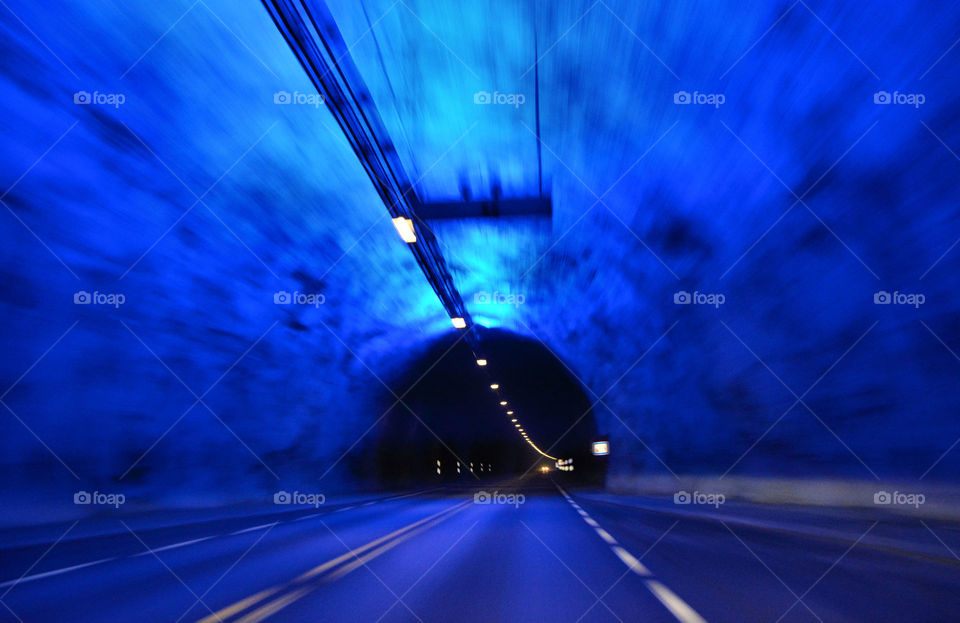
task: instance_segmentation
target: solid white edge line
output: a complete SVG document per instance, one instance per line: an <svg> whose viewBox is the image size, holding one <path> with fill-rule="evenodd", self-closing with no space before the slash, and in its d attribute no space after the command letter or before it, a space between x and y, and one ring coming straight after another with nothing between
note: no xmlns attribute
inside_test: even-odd
<svg viewBox="0 0 960 623"><path fill-rule="evenodd" d="M240 530L230 533L230 535L237 535L246 533L262 529L276 525L276 524L280 522L274 522L272 523L264 524ZM158 551L157 549L153 551Z"/></svg>
<svg viewBox="0 0 960 623"><path fill-rule="evenodd" d="M22 577L22 578L1 582L0 588L5 588L22 583L53 576L124 558L119 556L101 559ZM152 553L156 553L190 545L215 538L222 535L209 536L177 543L153 549ZM268 527L280 522L261 525L229 533L229 536L237 535ZM435 488L387 499L400 499L435 490ZM133 558L148 555L151 551L147 551L127 556ZM312 518L320 515L323 513L316 513L294 520L297 521ZM357 507L349 506L333 512L340 512L350 510ZM364 505L376 503L372 501Z"/></svg>
<svg viewBox="0 0 960 623"><path fill-rule="evenodd" d="M22 583L53 576L79 569L119 559L116 557L111 557L71 566L46 572L38 573L15 580L7 581L0 583L0 588L17 585Z"/></svg>
<svg viewBox="0 0 960 623"><path fill-rule="evenodd" d="M141 552L133 555L130 557L138 557L174 549L215 538L212 536L208 536L181 542L153 549L149 551Z"/></svg>

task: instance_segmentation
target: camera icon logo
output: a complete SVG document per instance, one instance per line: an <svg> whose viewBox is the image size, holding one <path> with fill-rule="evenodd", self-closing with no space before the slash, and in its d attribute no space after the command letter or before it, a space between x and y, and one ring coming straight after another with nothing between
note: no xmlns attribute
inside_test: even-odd
<svg viewBox="0 0 960 623"><path fill-rule="evenodd" d="M91 504L92 500L90 493L83 491L79 491L74 494L73 499L75 504L86 505Z"/></svg>
<svg viewBox="0 0 960 623"><path fill-rule="evenodd" d="M83 91L79 91L74 94L73 98L75 104L89 104L91 101L91 96L89 92Z"/></svg>
<svg viewBox="0 0 960 623"><path fill-rule="evenodd" d="M275 104L287 104L291 103L291 96L289 92L283 91L279 91L273 94L273 100Z"/></svg>
<svg viewBox="0 0 960 623"><path fill-rule="evenodd" d="M888 505L892 503L892 498L890 493L885 491L879 491L874 494L873 498L875 504Z"/></svg>
<svg viewBox="0 0 960 623"><path fill-rule="evenodd" d="M890 104L892 100L889 92L883 91L879 91L874 94L873 99L875 104Z"/></svg>
<svg viewBox="0 0 960 623"><path fill-rule="evenodd" d="M684 491L679 491L674 494L674 504L690 504L692 500L691 496L688 492Z"/></svg>
<svg viewBox="0 0 960 623"><path fill-rule="evenodd" d="M486 91L479 91L474 94L474 103L483 105L484 104L490 104L492 100L490 93Z"/></svg>
<svg viewBox="0 0 960 623"><path fill-rule="evenodd" d="M292 302L292 298L289 292L283 291L279 291L274 294L274 304L289 304Z"/></svg>
<svg viewBox="0 0 960 623"><path fill-rule="evenodd" d="M474 504L491 504L491 497L489 493L485 491L480 491L474 494Z"/></svg>
<svg viewBox="0 0 960 623"><path fill-rule="evenodd" d="M474 302L478 304L489 304L491 301L491 297L489 293L485 291L481 291L474 294Z"/></svg>
<svg viewBox="0 0 960 623"><path fill-rule="evenodd" d="M690 293L686 291L679 291L673 294L673 300L675 304L690 304L692 300Z"/></svg>
<svg viewBox="0 0 960 623"><path fill-rule="evenodd" d="M886 291L879 291L874 294L873 300L875 304L890 304L892 301L890 293Z"/></svg>
<svg viewBox="0 0 960 623"><path fill-rule="evenodd" d="M273 497L274 504L291 504L291 497L289 493L282 490L275 493Z"/></svg>
<svg viewBox="0 0 960 623"><path fill-rule="evenodd" d="M689 92L683 91L679 91L674 93L673 98L674 103L682 105L689 104L691 103L691 97Z"/></svg>
<svg viewBox="0 0 960 623"><path fill-rule="evenodd" d="M73 298L74 304L91 304L91 296L89 292L85 291L79 291L74 294Z"/></svg>

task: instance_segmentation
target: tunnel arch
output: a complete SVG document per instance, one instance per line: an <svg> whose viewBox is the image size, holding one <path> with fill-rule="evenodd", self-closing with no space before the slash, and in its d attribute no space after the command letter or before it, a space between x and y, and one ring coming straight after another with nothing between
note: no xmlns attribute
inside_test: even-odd
<svg viewBox="0 0 960 623"><path fill-rule="evenodd" d="M398 486L469 478L470 462L479 477L521 476L545 464L553 469L555 461L537 454L520 436L511 420L517 418L537 446L556 459L574 458L578 480L602 480L607 465L590 454L591 442L601 436L588 395L566 365L543 343L504 329L477 329L490 365L486 370L479 368L467 343L452 332L432 339L387 381L396 396L385 390L376 398L383 417L376 425L369 451L358 457L360 471L384 484ZM500 386L497 390L490 389L491 380ZM440 460L441 474L437 474L436 460ZM459 475L456 470L457 463L463 463Z"/></svg>

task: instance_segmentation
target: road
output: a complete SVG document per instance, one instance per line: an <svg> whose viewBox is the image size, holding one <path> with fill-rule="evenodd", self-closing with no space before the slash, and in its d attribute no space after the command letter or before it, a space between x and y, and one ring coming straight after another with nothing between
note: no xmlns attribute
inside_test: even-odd
<svg viewBox="0 0 960 623"><path fill-rule="evenodd" d="M235 516L172 526L117 519L115 529L85 534L82 526L58 526L56 532L71 528L63 538L8 545L0 551L0 621L243 621L422 621L427 622L556 621L769 621L960 621L960 561L955 556L960 533L953 523L907 520L897 516L869 517L850 511L826 514L813 511L729 504L722 508L678 506L664 499L622 498L593 491L567 491L547 477L538 478L484 487L501 495L477 504L477 488L450 488L350 503Z"/></svg>

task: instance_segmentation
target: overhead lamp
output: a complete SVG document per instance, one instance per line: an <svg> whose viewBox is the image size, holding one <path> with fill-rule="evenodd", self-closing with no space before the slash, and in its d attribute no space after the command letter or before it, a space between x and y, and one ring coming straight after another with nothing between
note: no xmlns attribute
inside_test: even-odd
<svg viewBox="0 0 960 623"><path fill-rule="evenodd" d="M478 366L486 366L487 364L487 360L485 359L477 359L476 362Z"/></svg>
<svg viewBox="0 0 960 623"><path fill-rule="evenodd" d="M519 428L520 428L520 425L519 424L515 424L516 427Z"/></svg>
<svg viewBox="0 0 960 623"><path fill-rule="evenodd" d="M515 422L514 423L518 421L516 420L518 419L515 418L511 419L511 422Z"/></svg>
<svg viewBox="0 0 960 623"><path fill-rule="evenodd" d="M466 323L464 319L460 317L455 317L451 319L454 327L458 329L462 329L466 327Z"/></svg>
<svg viewBox="0 0 960 623"><path fill-rule="evenodd" d="M511 410L506 412L508 416L509 415L513 415L514 413L515 412Z"/></svg>
<svg viewBox="0 0 960 623"><path fill-rule="evenodd" d="M493 383L495 384L491 384L490 387L492 390L496 390L499 389L499 384Z"/></svg>
<svg viewBox="0 0 960 623"><path fill-rule="evenodd" d="M502 406L506 406L508 404L507 401L500 401L499 405L500 404Z"/></svg>
<svg viewBox="0 0 960 623"><path fill-rule="evenodd" d="M414 229L412 220L401 216L392 219L393 224L402 239L408 244L415 243L417 239Z"/></svg>

